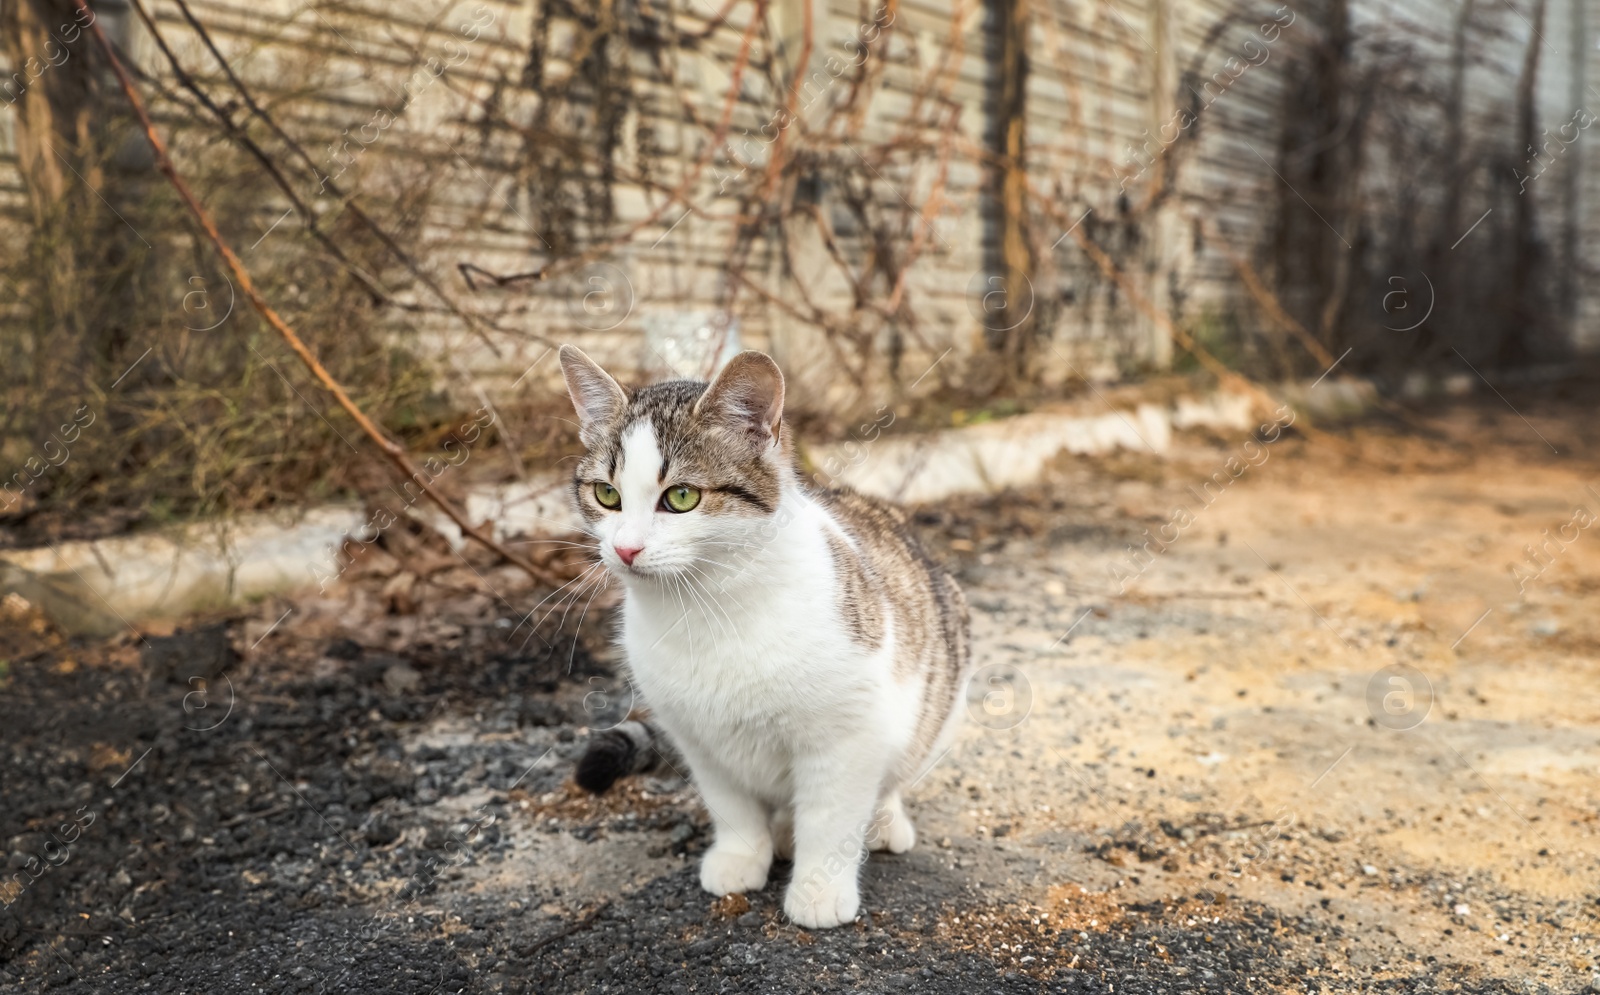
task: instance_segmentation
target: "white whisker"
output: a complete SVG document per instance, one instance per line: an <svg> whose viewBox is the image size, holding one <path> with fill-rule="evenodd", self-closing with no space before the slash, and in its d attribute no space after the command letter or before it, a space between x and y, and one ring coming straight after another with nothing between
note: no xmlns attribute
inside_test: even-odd
<svg viewBox="0 0 1600 995"><path fill-rule="evenodd" d="M608 572L590 595L579 618L573 637L573 645L569 653L569 659L567 673L571 674L575 658L576 649L583 622L589 608L596 596L608 586L611 578Z"/></svg>
<svg viewBox="0 0 1600 995"><path fill-rule="evenodd" d="M586 569L578 576L544 599L529 612L529 618L544 604L557 594L574 584L580 585L573 592L563 596L536 622L532 623L529 636L521 644L524 648L543 624L562 604L582 594L596 569L604 569L603 565L597 564Z"/></svg>
<svg viewBox="0 0 1600 995"><path fill-rule="evenodd" d="M602 573L599 579L591 582L587 581L576 589L572 595L562 600L566 601L566 607L556 628L557 633L564 628L566 618L579 597L592 586L603 583L606 575ZM546 619L556 610L552 608L546 615Z"/></svg>
<svg viewBox="0 0 1600 995"><path fill-rule="evenodd" d="M689 620L689 611L683 598L679 579L675 576L669 578L673 584L674 595L680 604L681 616L687 626L686 630L689 637L691 654L695 653L694 640L694 626Z"/></svg>
<svg viewBox="0 0 1600 995"><path fill-rule="evenodd" d="M522 619L509 635L513 634L521 628L543 604L571 585L583 579L593 568L586 569L576 577L557 588L538 603L524 615Z"/></svg>
<svg viewBox="0 0 1600 995"><path fill-rule="evenodd" d="M738 627L713 595L694 579L693 575L685 574L685 579L691 591L699 588L703 598L697 598L703 606L708 626L714 625L726 635L737 647L738 643ZM713 633L713 638L719 655L724 652L721 640L716 639ZM720 618L716 614L719 610L722 614ZM722 624L725 617L728 624Z"/></svg>
<svg viewBox="0 0 1600 995"><path fill-rule="evenodd" d="M508 545L527 545L540 544L561 545L580 548L593 549L600 548L598 543L585 543L556 539L529 539L513 541Z"/></svg>
<svg viewBox="0 0 1600 995"><path fill-rule="evenodd" d="M727 626L724 630L732 637L737 631L738 627L727 610L726 606L709 590L710 578L702 571L689 562L685 567L703 580L700 586L707 599L720 611L722 618L726 620Z"/></svg>

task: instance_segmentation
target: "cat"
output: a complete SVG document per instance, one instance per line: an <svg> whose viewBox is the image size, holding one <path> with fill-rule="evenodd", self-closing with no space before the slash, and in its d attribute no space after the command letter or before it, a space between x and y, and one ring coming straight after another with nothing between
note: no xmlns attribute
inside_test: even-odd
<svg viewBox="0 0 1600 995"><path fill-rule="evenodd" d="M917 837L900 795L936 761L956 728L970 670L968 612L958 584L923 552L898 508L845 489L820 487L803 479L783 416L784 379L774 360L751 350L733 357L711 383L677 379L627 391L580 350L567 344L558 354L585 450L575 469L572 495L605 567L624 584L620 639L633 684L652 716L614 729L580 764L579 779L602 790L618 775L649 766L657 729L681 757L710 814L714 837L700 864L700 885L717 896L763 889L775 856L793 858L784 911L801 928L831 928L854 920L860 907L858 872L867 848L905 853Z"/></svg>

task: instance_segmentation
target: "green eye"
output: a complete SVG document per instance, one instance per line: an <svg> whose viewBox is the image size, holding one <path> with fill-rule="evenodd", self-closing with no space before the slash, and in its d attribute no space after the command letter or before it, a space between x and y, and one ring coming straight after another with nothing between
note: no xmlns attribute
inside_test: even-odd
<svg viewBox="0 0 1600 995"><path fill-rule="evenodd" d="M700 491L696 488L684 485L677 485L667 490L663 496L663 501L666 508L671 511L681 513L691 511L698 505L701 496Z"/></svg>
<svg viewBox="0 0 1600 995"><path fill-rule="evenodd" d="M594 486L594 495L599 504L608 509L620 508L621 498L617 490L607 482L596 482Z"/></svg>

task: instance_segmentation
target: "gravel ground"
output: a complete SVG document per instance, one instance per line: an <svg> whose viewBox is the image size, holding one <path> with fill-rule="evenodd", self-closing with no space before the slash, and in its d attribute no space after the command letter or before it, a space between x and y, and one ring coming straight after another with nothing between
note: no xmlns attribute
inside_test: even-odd
<svg viewBox="0 0 1600 995"><path fill-rule="evenodd" d="M980 670L961 740L910 795L921 841L905 856L873 855L864 873L864 914L854 926L810 934L782 920L780 871L762 894L714 901L694 881L709 830L691 789L666 766L593 799L569 784L588 731L618 720L630 704L604 643L606 596L531 640L515 620L536 598L509 573L440 562L415 581L376 561L328 599L285 602L223 620L194 620L92 645L62 640L14 598L1 607L4 668L0 990L82 992L629 992L1597 992L1600 706L1595 702L1600 542L1583 533L1520 590L1509 567L1584 504L1600 513L1596 451L1583 440L1592 403L1554 394L1513 400L1528 420L1472 404L1433 414L1404 432L1373 424L1313 442L1287 436L1206 506L1193 493L1244 441L1188 436L1169 458L1066 459L1032 491L921 509L930 539L970 591ZM1186 503L1194 520L1121 591L1111 570Z"/></svg>

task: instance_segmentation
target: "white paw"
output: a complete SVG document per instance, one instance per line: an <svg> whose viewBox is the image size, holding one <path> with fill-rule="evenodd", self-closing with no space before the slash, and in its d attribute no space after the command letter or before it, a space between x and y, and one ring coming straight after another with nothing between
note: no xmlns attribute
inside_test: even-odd
<svg viewBox="0 0 1600 995"><path fill-rule="evenodd" d="M713 845L707 852L702 861L700 879L702 888L713 895L720 897L726 895L760 890L765 886L770 865L770 857L764 859L754 854L733 851Z"/></svg>
<svg viewBox="0 0 1600 995"><path fill-rule="evenodd" d="M886 851L896 854L905 853L914 847L916 840L916 833L914 825L903 810L880 811L869 837L870 850L877 852Z"/></svg>
<svg viewBox="0 0 1600 995"><path fill-rule="evenodd" d="M797 881L788 888L785 900L785 913L795 924L808 929L822 929L835 927L853 921L859 909L860 902L858 886L854 880L840 880L807 887L803 881Z"/></svg>

